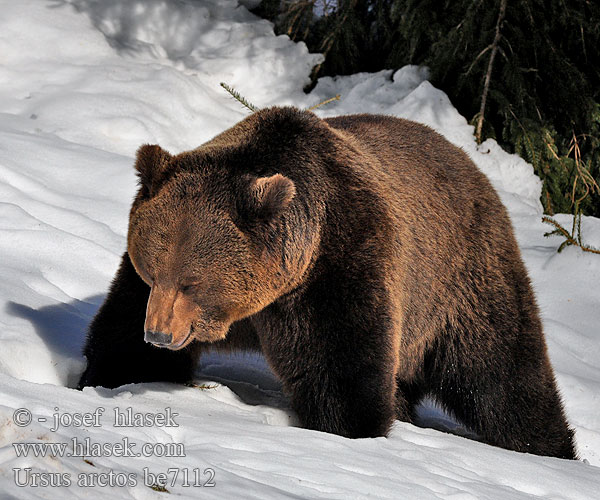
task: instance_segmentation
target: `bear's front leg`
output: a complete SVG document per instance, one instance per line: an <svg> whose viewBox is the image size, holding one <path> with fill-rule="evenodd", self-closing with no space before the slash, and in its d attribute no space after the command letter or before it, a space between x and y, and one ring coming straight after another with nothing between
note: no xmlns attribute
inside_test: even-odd
<svg viewBox="0 0 600 500"><path fill-rule="evenodd" d="M396 416L395 345L385 309L375 303L370 316L361 313L361 306L371 306L368 302L354 304L338 295L306 306L306 300L281 300L256 317L264 353L274 372L280 378L303 427L353 438L385 436Z"/></svg>
<svg viewBox="0 0 600 500"><path fill-rule="evenodd" d="M88 386L100 386L112 388L128 383L158 381L184 382L190 379L197 359L197 346L192 345L180 351L172 351L154 346L144 341L144 325L146 310L150 289L137 274L129 258L128 253L124 253L120 267L112 283L106 299L90 325L83 353L87 359L87 367L78 384L78 389Z"/></svg>
<svg viewBox="0 0 600 500"><path fill-rule="evenodd" d="M296 381L291 388L292 405L298 416L303 427L353 438L386 436L395 416L391 382L384 371L377 368L363 366L355 370L349 368L331 367L320 370L314 370L306 375L304 379Z"/></svg>

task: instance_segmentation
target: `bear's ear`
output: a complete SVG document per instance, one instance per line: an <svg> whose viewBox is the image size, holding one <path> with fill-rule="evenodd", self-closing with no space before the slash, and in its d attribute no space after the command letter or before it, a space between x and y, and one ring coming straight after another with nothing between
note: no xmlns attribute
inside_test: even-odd
<svg viewBox="0 0 600 500"><path fill-rule="evenodd" d="M172 156L158 145L149 145L147 144L140 147L137 152L135 167L139 175L141 185L146 194L152 196L158 189L163 174Z"/></svg>
<svg viewBox="0 0 600 500"><path fill-rule="evenodd" d="M261 177L252 179L249 183L247 195L242 207L243 212L242 216L248 220L269 220L273 218L288 206L294 197L296 192L295 185L292 180L280 174L276 174L268 177Z"/></svg>

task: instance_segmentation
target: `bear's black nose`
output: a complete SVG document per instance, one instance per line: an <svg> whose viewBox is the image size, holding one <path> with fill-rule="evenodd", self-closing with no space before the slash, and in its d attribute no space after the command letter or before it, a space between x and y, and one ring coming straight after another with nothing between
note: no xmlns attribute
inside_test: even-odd
<svg viewBox="0 0 600 500"><path fill-rule="evenodd" d="M146 330L144 338L145 341L153 344L163 346L172 344L172 334L168 333L163 333L158 331Z"/></svg>

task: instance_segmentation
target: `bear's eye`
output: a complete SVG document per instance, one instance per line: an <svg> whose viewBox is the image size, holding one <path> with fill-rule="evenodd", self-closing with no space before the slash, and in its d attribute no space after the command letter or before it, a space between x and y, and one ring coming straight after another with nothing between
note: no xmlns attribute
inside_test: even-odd
<svg viewBox="0 0 600 500"><path fill-rule="evenodd" d="M190 293L196 291L199 286L199 284L197 283L190 283L188 284L182 284L180 288L183 293Z"/></svg>

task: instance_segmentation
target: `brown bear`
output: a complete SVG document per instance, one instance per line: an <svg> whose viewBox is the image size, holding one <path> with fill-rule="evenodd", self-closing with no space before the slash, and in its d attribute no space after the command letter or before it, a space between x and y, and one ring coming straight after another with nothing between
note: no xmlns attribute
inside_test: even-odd
<svg viewBox="0 0 600 500"><path fill-rule="evenodd" d="M135 381L188 381L200 353L209 349L260 349L289 396L303 426L354 438L386 435L394 418L410 422L419 399L429 394L487 443L523 452L574 459L573 432L567 424L550 363L534 296L506 211L492 186L463 151L426 126L397 118L364 114L323 119L291 107L275 107L259 111L195 150L172 156L158 146L141 146L135 164L141 183L130 214L127 250L105 301L91 325L84 352L88 365L78 385L114 387Z"/></svg>

